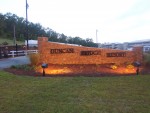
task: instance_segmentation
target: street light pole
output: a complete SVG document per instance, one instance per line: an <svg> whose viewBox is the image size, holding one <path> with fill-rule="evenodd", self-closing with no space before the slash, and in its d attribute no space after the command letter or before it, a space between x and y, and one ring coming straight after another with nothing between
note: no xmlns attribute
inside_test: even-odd
<svg viewBox="0 0 150 113"><path fill-rule="evenodd" d="M27 9L28 11L28 5L27 0L26 1L26 34L27 46L27 51L29 49L28 42L28 14Z"/></svg>

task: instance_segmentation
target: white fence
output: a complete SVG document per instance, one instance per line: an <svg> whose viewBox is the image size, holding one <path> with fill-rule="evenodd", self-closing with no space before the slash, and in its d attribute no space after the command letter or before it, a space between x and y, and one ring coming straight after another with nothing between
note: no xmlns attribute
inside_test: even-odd
<svg viewBox="0 0 150 113"><path fill-rule="evenodd" d="M10 51L10 53L8 55L13 57L18 56L24 56L34 53L38 53L38 50L21 50L17 51Z"/></svg>

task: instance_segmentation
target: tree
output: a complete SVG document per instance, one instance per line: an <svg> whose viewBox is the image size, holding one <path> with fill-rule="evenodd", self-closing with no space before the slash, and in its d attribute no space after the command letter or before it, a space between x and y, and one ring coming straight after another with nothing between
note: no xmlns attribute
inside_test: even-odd
<svg viewBox="0 0 150 113"><path fill-rule="evenodd" d="M53 31L50 38L49 37L49 41L58 42L57 34L58 35L57 33Z"/></svg>
<svg viewBox="0 0 150 113"><path fill-rule="evenodd" d="M66 43L67 43L67 36L63 35L65 34L60 34L59 39L58 38L59 42Z"/></svg>
<svg viewBox="0 0 150 113"><path fill-rule="evenodd" d="M49 41L65 43L76 44L86 46L93 47L97 47L97 44L93 43L93 40L89 38L88 38L85 40L79 37L67 37L66 35L57 33L57 32L49 28L44 28L40 23L36 23L28 22L28 33L29 39L33 39L36 40L38 36L39 37L43 37L41 36L48 37L49 37ZM15 32L16 30L15 36L16 34L16 39L19 40L24 41L26 38L26 21L25 19L14 14L8 13L4 14L4 15L0 13L0 36L2 37L6 37L12 39L14 38L12 38L14 35L14 25L15 27Z"/></svg>
<svg viewBox="0 0 150 113"><path fill-rule="evenodd" d="M0 36L3 36L4 34L4 29L6 29L5 16L0 13Z"/></svg>

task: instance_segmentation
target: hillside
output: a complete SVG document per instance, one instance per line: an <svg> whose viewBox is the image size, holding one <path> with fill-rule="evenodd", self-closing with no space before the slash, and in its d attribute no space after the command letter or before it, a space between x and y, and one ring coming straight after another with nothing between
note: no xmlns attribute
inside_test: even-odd
<svg viewBox="0 0 150 113"><path fill-rule="evenodd" d="M9 43L7 44L10 45L14 45L13 38L12 40L10 39L0 37L0 45L1 45L5 42ZM25 43L21 41L19 41L15 42L19 45L23 45Z"/></svg>

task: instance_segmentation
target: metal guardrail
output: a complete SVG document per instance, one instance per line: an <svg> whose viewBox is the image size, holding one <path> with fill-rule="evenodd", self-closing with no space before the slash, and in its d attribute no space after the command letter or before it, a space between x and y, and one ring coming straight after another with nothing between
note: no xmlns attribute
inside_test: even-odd
<svg viewBox="0 0 150 113"><path fill-rule="evenodd" d="M10 51L10 53L8 55L13 57L18 56L26 56L30 54L35 53L37 54L38 52L38 50L21 50L17 51Z"/></svg>

